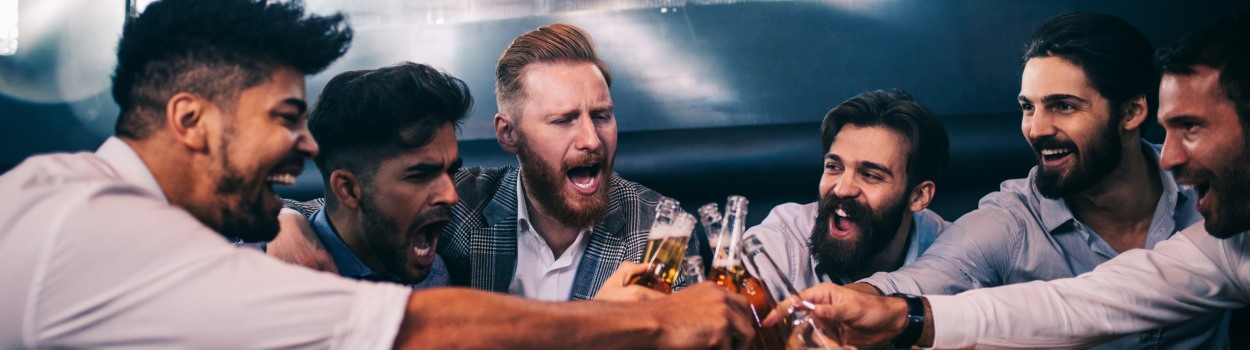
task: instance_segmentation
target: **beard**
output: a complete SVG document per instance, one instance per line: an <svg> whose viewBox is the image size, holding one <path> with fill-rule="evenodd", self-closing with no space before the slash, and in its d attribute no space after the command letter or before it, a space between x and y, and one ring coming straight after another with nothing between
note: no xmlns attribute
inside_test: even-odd
<svg viewBox="0 0 1250 350"><path fill-rule="evenodd" d="M556 165L545 162L528 147L523 134L518 134L518 157L521 164L522 181L527 194L539 202L549 215L568 226L580 228L587 227L602 219L606 213L609 189L613 177L611 159L602 153L584 154ZM584 196L578 194L566 195L564 187L570 169L593 163L598 164L598 187L594 195Z"/></svg>
<svg viewBox="0 0 1250 350"><path fill-rule="evenodd" d="M1207 204L1213 209L1201 213L1205 219L1204 227L1211 236L1223 239L1228 238L1250 229L1250 185L1245 178L1237 178L1250 173L1250 143L1227 162L1223 162L1225 169L1212 169L1194 166L1191 162L1173 169L1175 177L1178 182L1205 184L1194 188L1207 200L1213 202Z"/></svg>
<svg viewBox="0 0 1250 350"><path fill-rule="evenodd" d="M218 198L226 200L224 204L219 207L219 213L221 220L220 227L214 228L224 236L250 243L272 241L279 231L279 223L277 217L277 212L267 212L263 206L265 191L259 191L251 198L247 199L245 186L246 178L241 171L235 169L228 156L228 149L233 137L233 129L227 129L223 138L220 154L222 174L219 178L215 187L215 193ZM302 158L295 160L302 162Z"/></svg>
<svg viewBox="0 0 1250 350"><path fill-rule="evenodd" d="M886 204L880 215L872 208L862 204L853 199L844 199L829 194L821 198L818 205L817 217L808 243L810 251L816 256L822 271L850 274L862 269L869 259L884 250L895 237L905 214L905 203L901 200ZM829 220L839 207L849 216L840 220L851 220L859 232L850 241L833 238L829 232Z"/></svg>
<svg viewBox="0 0 1250 350"><path fill-rule="evenodd" d="M427 235L432 250L442 230L450 221L452 211L447 206L435 206L422 212L414 219L407 232L401 232L398 223L379 211L371 196L366 193L362 193L360 204L363 234L367 243L389 273L401 279L405 283L413 284L421 282L428 276L431 266L422 266L408 259L414 246L412 240L422 235Z"/></svg>
<svg viewBox="0 0 1250 350"><path fill-rule="evenodd" d="M1102 180L1119 166L1122 158L1121 136L1113 122L1108 121L1100 129L1090 144L1079 149L1073 141L1052 136L1043 137L1033 141L1032 145L1038 160L1038 169L1035 183L1040 195L1050 199L1056 199L1079 193L1088 189ZM1070 170L1048 168L1043 165L1041 151L1048 148L1065 148L1072 149L1077 158Z"/></svg>

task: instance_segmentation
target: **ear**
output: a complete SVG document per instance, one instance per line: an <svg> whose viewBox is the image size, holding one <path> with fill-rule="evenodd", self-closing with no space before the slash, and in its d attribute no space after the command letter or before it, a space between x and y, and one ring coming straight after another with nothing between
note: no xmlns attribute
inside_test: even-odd
<svg viewBox="0 0 1250 350"><path fill-rule="evenodd" d="M500 112L495 115L493 120L498 143L504 151L512 155L517 155L517 141L516 126L512 117Z"/></svg>
<svg viewBox="0 0 1250 350"><path fill-rule="evenodd" d="M362 185L359 177L347 170L339 169L332 172L329 178L328 189L331 194L335 197L340 204L354 210L359 208L360 199L362 191Z"/></svg>
<svg viewBox="0 0 1250 350"><path fill-rule="evenodd" d="M910 192L908 202L908 207L911 212L918 212L926 209L934 197L936 188L935 183L932 181L926 180L915 186Z"/></svg>
<svg viewBox="0 0 1250 350"><path fill-rule="evenodd" d="M178 140L188 148L197 151L203 151L207 149L209 112L215 109L211 102L199 96L185 92L178 92L167 101L165 115L165 127L172 132Z"/></svg>
<svg viewBox="0 0 1250 350"><path fill-rule="evenodd" d="M1124 115L1121 121L1123 130L1126 131L1132 131L1136 130L1146 121L1149 109L1146 97L1142 95L1126 101L1121 107L1121 111Z"/></svg>

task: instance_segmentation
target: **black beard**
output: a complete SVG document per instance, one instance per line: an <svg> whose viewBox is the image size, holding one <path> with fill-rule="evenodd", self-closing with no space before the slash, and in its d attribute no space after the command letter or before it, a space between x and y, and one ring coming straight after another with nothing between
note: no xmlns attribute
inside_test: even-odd
<svg viewBox="0 0 1250 350"><path fill-rule="evenodd" d="M238 171L234 170L227 156L233 129L226 129L226 135L223 139L220 154L221 161L220 165L223 172L216 185L215 194L220 198L224 198L228 201L219 208L221 217L221 227L216 228L220 234L228 238L237 239L248 243L272 241L279 231L279 223L275 214L265 212L262 203L264 199L260 197L261 193L249 201L244 198L243 190L244 176Z"/></svg>
<svg viewBox="0 0 1250 350"><path fill-rule="evenodd" d="M531 196L542 205L546 212L560 222L571 227L587 227L602 219L606 213L609 189L612 181L612 166L604 155L590 155L569 161L576 166L592 160L599 164L599 187L595 195L580 200L580 206L572 202L580 198L571 199L562 195L562 189L570 166L564 163L560 170L543 162L541 158L529 149L523 135L518 134L518 157L521 164L522 181L527 195Z"/></svg>
<svg viewBox="0 0 1250 350"><path fill-rule="evenodd" d="M809 241L809 248L812 255L816 257L822 271L848 276L861 270L870 258L882 252L890 243L901 225L905 211L905 203L901 200L887 204L881 215L877 215L875 210L852 199L843 199L829 194L821 198L818 205L818 211ZM849 217L841 220L851 220L860 231L854 241L846 241L835 239L829 234L828 225L829 219L840 206Z"/></svg>
<svg viewBox="0 0 1250 350"><path fill-rule="evenodd" d="M409 232L401 232L397 223L379 212L371 196L363 192L359 202L362 218L362 232L370 248L389 273L400 279L402 283L412 284L419 283L427 277L430 271L430 266L419 267L408 260L409 250L413 248L409 238L422 233L415 231L425 228L433 231L436 237L446 225L451 216L450 207L436 206L421 212L411 225ZM429 223L442 220L442 223L427 227Z"/></svg>
<svg viewBox="0 0 1250 350"><path fill-rule="evenodd" d="M1210 200L1215 200L1212 206L1216 212L1210 213L1204 213L1204 227L1211 236L1221 239L1225 239L1246 231L1250 230L1250 185L1244 177L1237 179L1238 175L1244 176L1250 173L1250 145L1246 146L1231 161L1222 163L1226 169L1211 169L1188 166L1189 164L1174 169L1174 175L1178 182L1200 182L1208 184L1205 191Z"/></svg>
<svg viewBox="0 0 1250 350"><path fill-rule="evenodd" d="M1053 136L1044 137L1033 141L1032 145L1038 160L1038 169L1035 183L1041 195L1052 200L1083 192L1102 180L1120 165L1122 153L1121 137L1115 123L1108 122L1099 130L1098 135L1087 147L1077 148L1071 140L1065 139L1061 140ZM1070 147L1078 157L1070 171L1066 173L1058 169L1048 169L1042 166L1041 150L1049 147Z"/></svg>

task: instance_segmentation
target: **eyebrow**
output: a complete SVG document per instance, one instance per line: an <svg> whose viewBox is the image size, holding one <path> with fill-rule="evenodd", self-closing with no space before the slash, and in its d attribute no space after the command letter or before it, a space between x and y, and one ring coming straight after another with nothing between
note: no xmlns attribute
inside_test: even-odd
<svg viewBox="0 0 1250 350"><path fill-rule="evenodd" d="M301 99L297 98L288 98L280 102L283 104L289 105L296 108L299 114L303 114L307 109L307 105L305 101Z"/></svg>
<svg viewBox="0 0 1250 350"><path fill-rule="evenodd" d="M422 162L410 166L405 169L405 171L410 173L417 172L421 173L428 172L440 171L444 170L442 162ZM458 170L463 164L462 158L458 157L445 169L452 170Z"/></svg>
<svg viewBox="0 0 1250 350"><path fill-rule="evenodd" d="M893 171L887 167L873 162L865 161L861 161L856 164L860 167L872 169L882 172L891 177L895 176L894 175ZM842 158L837 155L832 153L825 154L825 159L840 162L842 162Z"/></svg>

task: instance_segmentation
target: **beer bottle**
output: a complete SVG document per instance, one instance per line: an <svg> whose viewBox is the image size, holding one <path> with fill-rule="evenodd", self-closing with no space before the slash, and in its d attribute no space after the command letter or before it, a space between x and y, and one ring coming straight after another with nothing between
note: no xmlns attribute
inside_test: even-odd
<svg viewBox="0 0 1250 350"><path fill-rule="evenodd" d="M764 248L762 243L754 234L742 240L743 247L742 252L747 258L748 265L758 274L762 270L756 263L762 259L765 266L773 270L790 295L788 298L794 301L789 309L785 311L787 316L785 320L792 328L787 338L786 349L795 349L850 350L854 347L844 347L840 345L843 341L841 334L836 328L831 328L835 333L825 332L826 328L822 326L811 317L811 313L815 310L815 305L801 298L800 293L771 256Z"/></svg>
<svg viewBox="0 0 1250 350"><path fill-rule="evenodd" d="M750 348L765 350L779 350L785 348L787 337L790 333L789 324L783 322L771 327L761 327L760 322L777 306L775 301L762 281L748 272L743 263L739 245L744 233L748 201L743 196L729 196L721 228L721 235L716 239L717 245L712 268L708 278L721 286L746 298L749 302L757 334Z"/></svg>
<svg viewBox="0 0 1250 350"><path fill-rule="evenodd" d="M636 284L665 293L671 293L672 286L676 281L681 272L681 265L695 220L693 216L681 210L678 202L670 198L664 197L657 206L656 216L648 236L648 242L644 256L643 263L647 265L647 273L636 275L627 281L627 285Z"/></svg>

